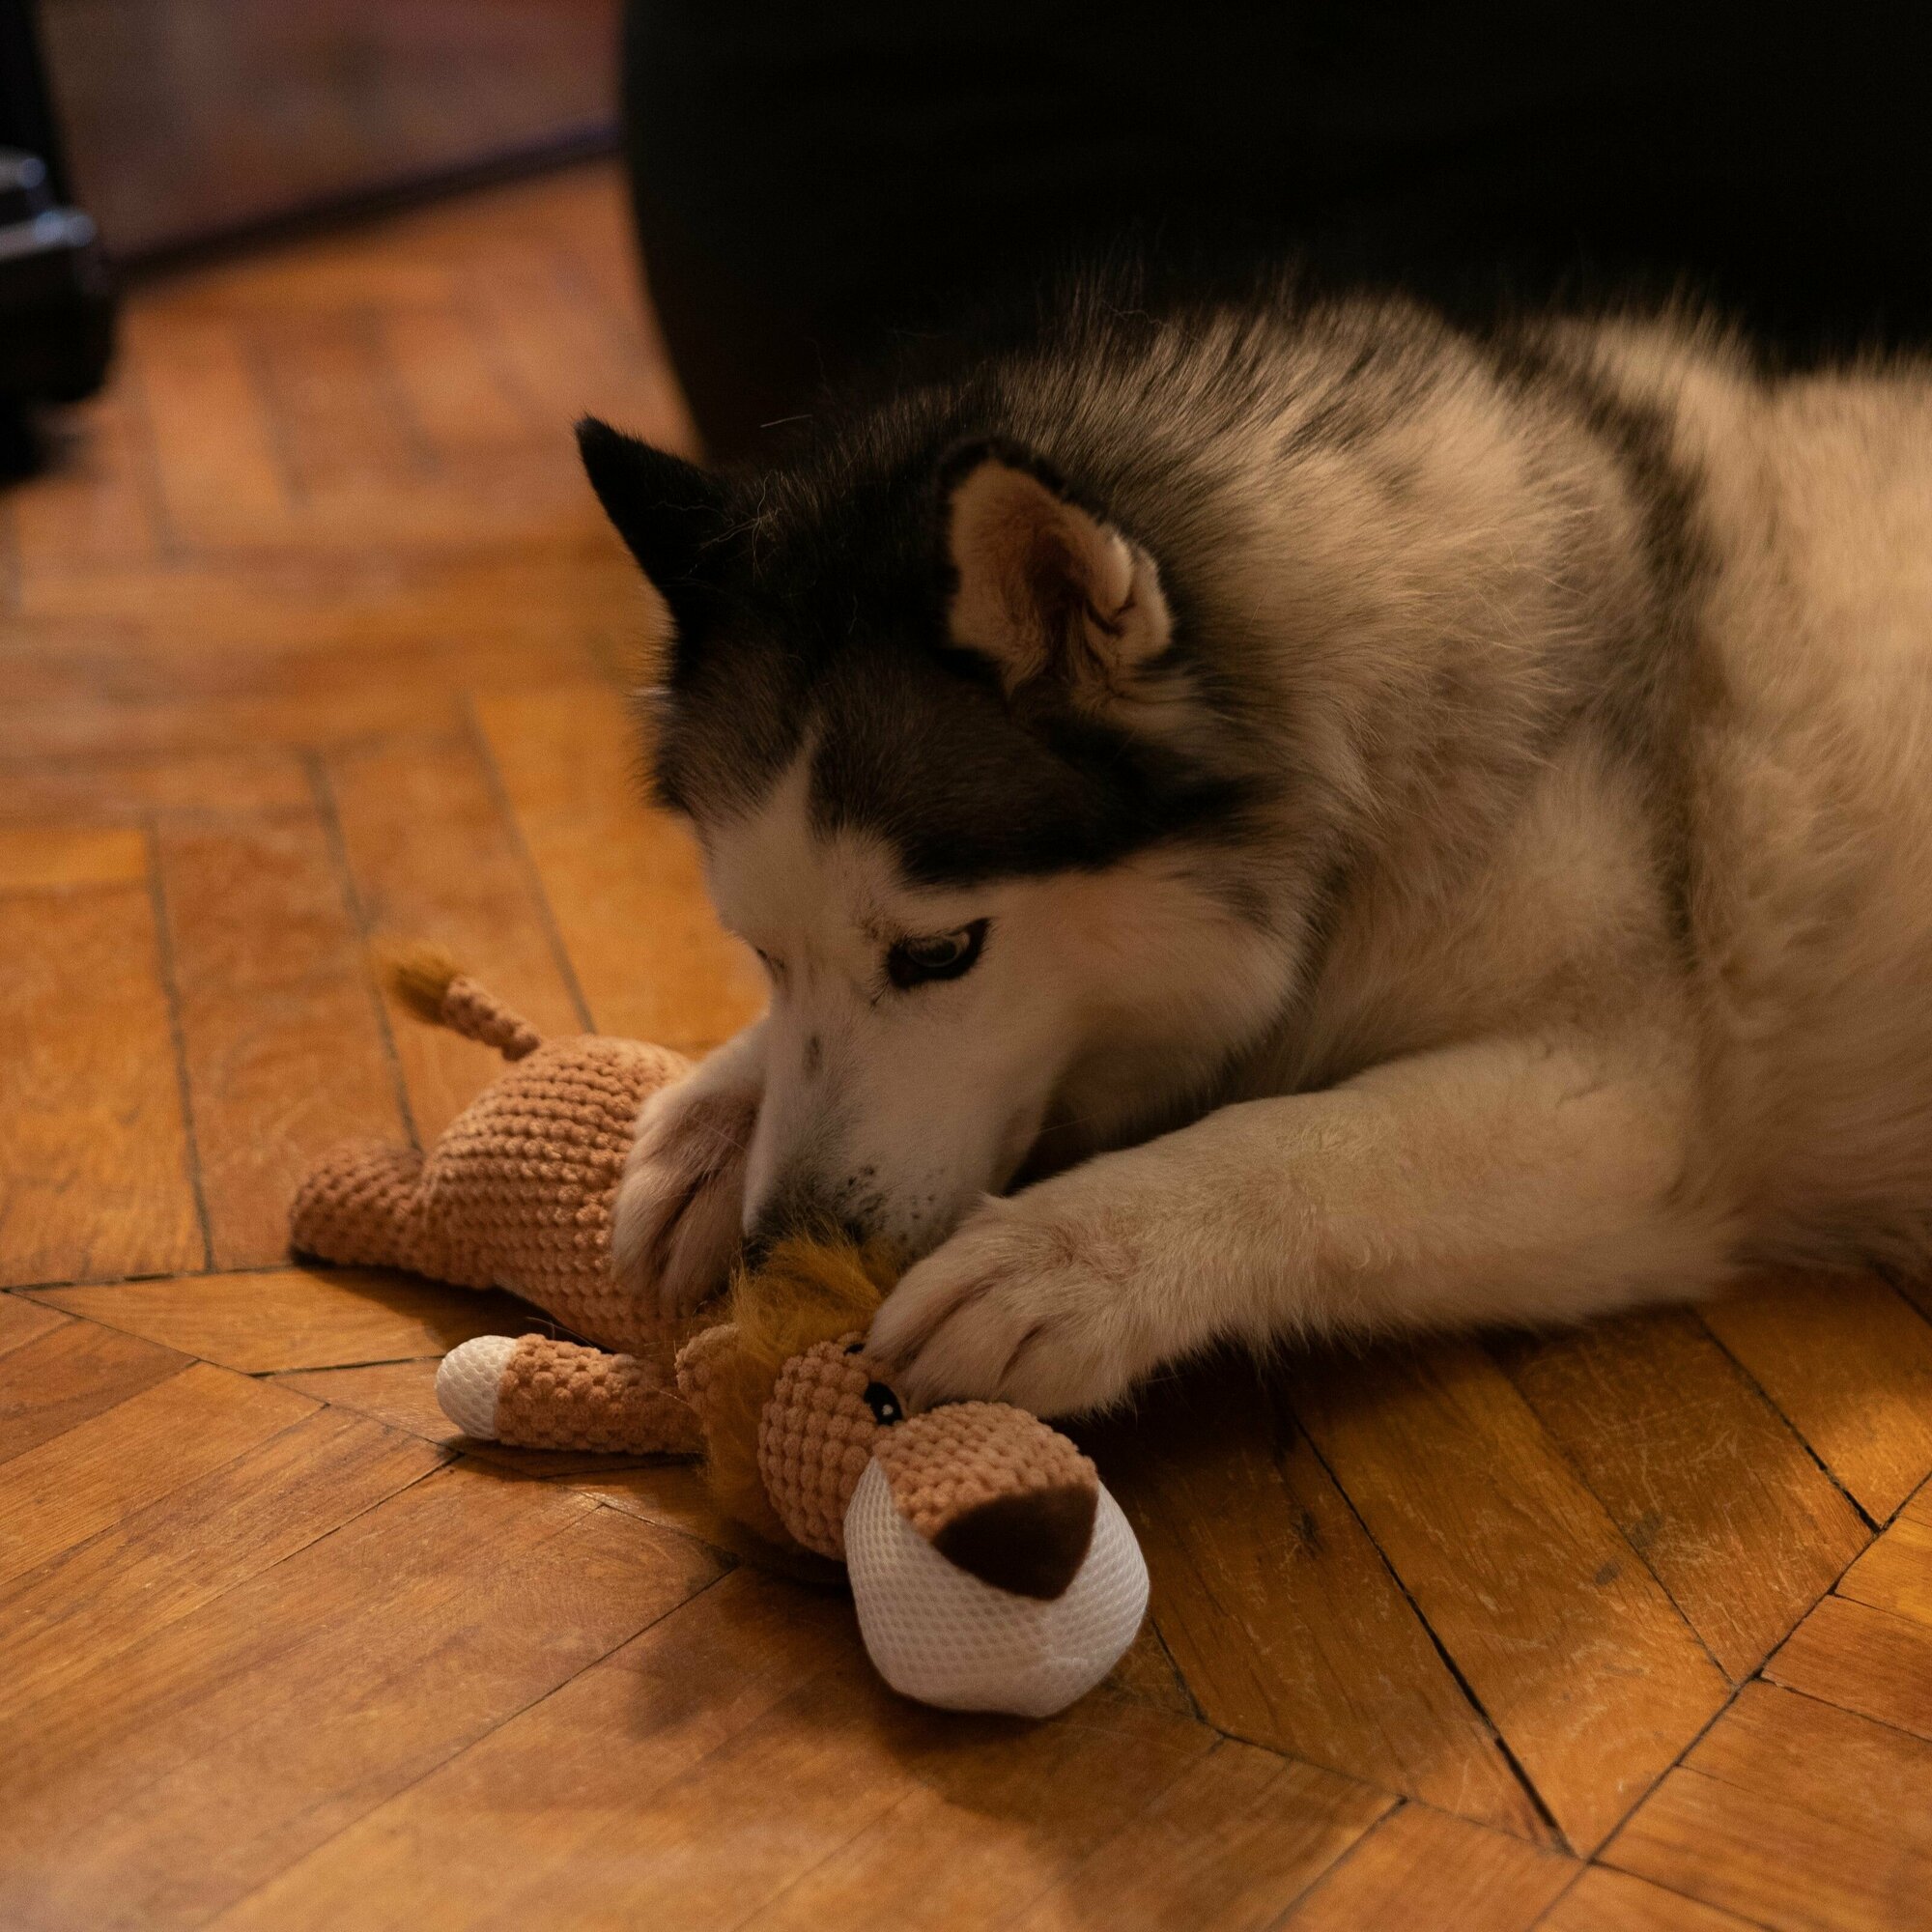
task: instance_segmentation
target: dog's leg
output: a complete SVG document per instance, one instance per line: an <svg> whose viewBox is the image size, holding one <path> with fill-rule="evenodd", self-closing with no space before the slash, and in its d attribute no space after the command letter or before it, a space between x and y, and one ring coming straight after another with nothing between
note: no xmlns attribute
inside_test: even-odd
<svg viewBox="0 0 1932 1932"><path fill-rule="evenodd" d="M1688 1053L1638 1041L1623 1051L1525 1039L1463 1046L1388 1064L1328 1092L1231 1105L1179 1132L1095 1160L1008 1199L988 1201L903 1281L876 1319L870 1345L908 1399L1002 1398L1052 1415L1107 1404L1158 1366L1223 1338L1256 1345L1306 1333L1381 1331L1485 1321L1563 1320L1629 1302L1698 1294L1726 1271L1725 1217L1694 1185Z"/></svg>
<svg viewBox="0 0 1932 1932"><path fill-rule="evenodd" d="M637 1293L655 1295L662 1313L674 1319L690 1313L722 1287L740 1249L746 1157L762 1094L764 1075L764 1023L760 1021L726 1042L684 1079L653 1094L643 1105L613 1210L612 1262L618 1280Z"/></svg>

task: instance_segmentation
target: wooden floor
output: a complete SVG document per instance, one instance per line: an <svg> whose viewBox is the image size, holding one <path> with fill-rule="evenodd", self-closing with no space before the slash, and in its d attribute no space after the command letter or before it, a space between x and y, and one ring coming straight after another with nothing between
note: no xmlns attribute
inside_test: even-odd
<svg viewBox="0 0 1932 1932"><path fill-rule="evenodd" d="M751 1009L753 977L710 924L683 837L635 805L619 689L649 611L574 469L566 425L584 407L676 440L679 411L635 304L614 180L595 170L477 197L141 291L112 392L74 417L60 467L0 512L0 1925L33 1927L647 1926L1548 1929L1932 1926L1932 1296L1914 1287L1778 1281L1699 1315L1670 1312L1551 1341L1510 1338L1293 1364L1265 1390L1233 1368L1181 1380L1091 1441L1142 1533L1153 1574L1154 1619L1114 1683L1046 1726L941 1718L895 1702L869 1679L846 1607L747 1556L685 1470L479 1451L454 1441L431 1400L435 1357L459 1338L516 1322L513 1303L285 1264L282 1216L303 1162L347 1132L433 1135L492 1070L486 1054L385 1011L365 962L372 933L440 938L548 1030L588 1023L702 1048Z"/></svg>

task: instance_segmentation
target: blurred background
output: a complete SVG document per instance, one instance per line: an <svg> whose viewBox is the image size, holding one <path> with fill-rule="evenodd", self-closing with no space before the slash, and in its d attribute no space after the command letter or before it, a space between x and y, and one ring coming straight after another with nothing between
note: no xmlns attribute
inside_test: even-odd
<svg viewBox="0 0 1932 1932"><path fill-rule="evenodd" d="M0 140L44 160L51 185L38 203L14 195L14 214L77 208L113 262L135 270L299 220L621 146L671 355L708 440L721 453L756 452L765 424L903 332L940 330L1073 253L1129 242L1167 272L1201 278L1292 252L1327 277L1404 282L1454 306L1686 288L1715 298L1789 354L1922 337L1928 317L1927 218L1932 194L1918 11L1890 3L1832 15L1703 4L1552 11L1521 4L1138 7L1025 0L924 8L838 0L806 9L666 0L0 0L6 81ZM75 391L105 349L99 323L79 324L100 284L66 236L67 364L45 349L7 380L11 393Z"/></svg>

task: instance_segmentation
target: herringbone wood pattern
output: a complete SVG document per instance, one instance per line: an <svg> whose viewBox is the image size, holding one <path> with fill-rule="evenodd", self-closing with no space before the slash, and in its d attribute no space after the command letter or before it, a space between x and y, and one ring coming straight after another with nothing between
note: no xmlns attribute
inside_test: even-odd
<svg viewBox="0 0 1932 1932"><path fill-rule="evenodd" d="M1183 1378L1091 1439L1143 1535L1156 1582L1152 1625L1110 1687L1040 1727L945 1719L898 1704L869 1679L845 1608L776 1571L713 1516L691 1470L459 1446L430 1395L436 1355L516 1309L397 1278L288 1267L281 1217L303 1162L344 1132L433 1135L493 1070L488 1055L386 1011L366 966L372 934L440 938L546 1029L592 1023L702 1049L752 1009L753 979L709 921L683 835L636 804L619 690L651 612L576 474L565 426L586 407L674 442L684 425L634 298L615 182L596 169L480 196L141 290L113 390L73 419L57 471L5 499L0 726L0 1921L10 1926L802 1926L1683 1928L1932 1926L1932 1298L1910 1286L1779 1281L1700 1314L1668 1312L1555 1339L1496 1338Z"/></svg>

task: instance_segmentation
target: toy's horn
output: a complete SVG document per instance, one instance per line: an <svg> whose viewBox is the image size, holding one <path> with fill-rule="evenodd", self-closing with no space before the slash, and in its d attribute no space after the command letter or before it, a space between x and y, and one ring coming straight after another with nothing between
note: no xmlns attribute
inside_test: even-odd
<svg viewBox="0 0 1932 1932"><path fill-rule="evenodd" d="M397 998L419 1018L497 1049L505 1060L514 1062L526 1056L542 1043L541 1036L523 1018L466 975L452 956L433 945L419 944L397 951L387 959L385 977Z"/></svg>

